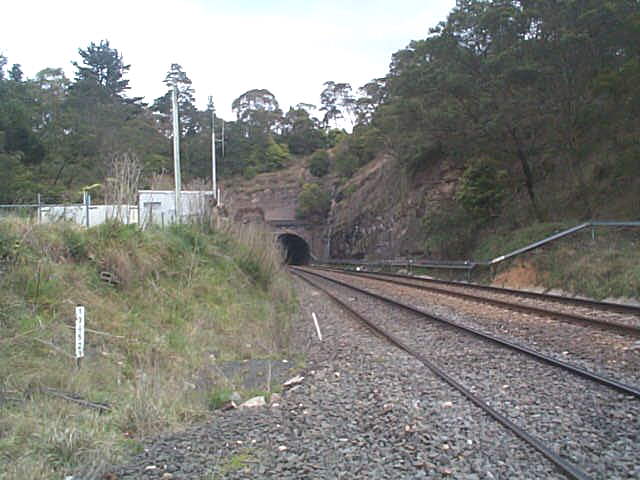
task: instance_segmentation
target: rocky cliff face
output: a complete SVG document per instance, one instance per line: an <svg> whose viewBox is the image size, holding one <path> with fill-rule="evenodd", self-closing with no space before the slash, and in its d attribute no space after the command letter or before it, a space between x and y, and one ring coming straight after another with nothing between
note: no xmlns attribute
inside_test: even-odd
<svg viewBox="0 0 640 480"><path fill-rule="evenodd" d="M452 197L461 171L446 160L440 162L427 171L409 179L395 158L388 155L381 155L366 166L336 192L326 234L330 237L330 249L332 258L389 258L408 255L420 255L423 249L422 218L437 209L442 202Z"/></svg>
<svg viewBox="0 0 640 480"><path fill-rule="evenodd" d="M236 221L245 222L249 221L253 222L260 219L266 222L284 220L294 220L296 216L297 198L304 183L309 180L310 174L302 165L295 164L288 168L275 172L261 174L249 180L238 178L231 179L223 182L222 187L223 194L222 199L229 212L229 216Z"/></svg>
<svg viewBox="0 0 640 480"><path fill-rule="evenodd" d="M394 157L382 154L363 168L352 178L341 186L337 178L326 177L321 180L325 188L333 193L332 208L326 223L316 223L308 227L314 254L319 257L346 258L390 258L409 255L421 255L423 248L422 221L425 215L436 210L442 202L452 197L461 171L450 162L443 160L428 170L409 179ZM310 175L304 163L299 161L286 169L266 174L261 174L250 180L234 179L225 182L223 186L223 198L232 220L246 223L265 223L296 219L297 198L304 183L320 181Z"/></svg>
<svg viewBox="0 0 640 480"><path fill-rule="evenodd" d="M222 199L228 217L235 222L247 224L257 224L273 231L276 236L287 233L299 236L309 244L311 255L317 258L325 256L326 248L326 241L324 236L325 222L310 221L296 218L296 213L298 198L303 185L313 180L304 163L293 163L290 167L274 172L261 174L249 180L238 177L226 180L222 184Z"/></svg>

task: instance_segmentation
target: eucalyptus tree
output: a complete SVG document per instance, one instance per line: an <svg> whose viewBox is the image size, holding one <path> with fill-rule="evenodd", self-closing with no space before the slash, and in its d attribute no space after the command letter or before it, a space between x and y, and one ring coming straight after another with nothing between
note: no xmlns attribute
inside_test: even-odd
<svg viewBox="0 0 640 480"><path fill-rule="evenodd" d="M352 128L354 124L354 116L356 104L356 100L352 92L352 86L348 83L337 83L333 81L328 81L324 83L324 89L321 93L320 98L322 106L319 110L324 112L323 123L326 129L332 120L337 129L340 118L350 122Z"/></svg>
<svg viewBox="0 0 640 480"><path fill-rule="evenodd" d="M245 134L249 137L265 137L275 132L279 126L283 115L278 102L274 94L266 89L251 89L241 95L232 102L232 109L237 118L237 122L245 127Z"/></svg>
<svg viewBox="0 0 640 480"><path fill-rule="evenodd" d="M316 106L307 104L298 104L295 108L291 107L282 120L282 128L281 135L282 139L288 146L291 153L304 155L309 154L318 149L326 146L326 136L318 119L311 116L310 111L315 110Z"/></svg>

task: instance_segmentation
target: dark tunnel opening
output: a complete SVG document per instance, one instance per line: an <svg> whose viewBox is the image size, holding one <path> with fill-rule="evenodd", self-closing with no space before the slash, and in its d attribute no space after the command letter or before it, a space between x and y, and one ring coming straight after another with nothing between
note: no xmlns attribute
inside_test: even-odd
<svg viewBox="0 0 640 480"><path fill-rule="evenodd" d="M309 263L311 258L309 245L304 239L297 235L293 234L282 234L277 238L282 250L285 263L292 265L305 265Z"/></svg>

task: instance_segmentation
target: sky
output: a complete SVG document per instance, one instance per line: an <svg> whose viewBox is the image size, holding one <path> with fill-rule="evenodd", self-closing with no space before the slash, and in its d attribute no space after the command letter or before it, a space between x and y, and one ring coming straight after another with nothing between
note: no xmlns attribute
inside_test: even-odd
<svg viewBox="0 0 640 480"><path fill-rule="evenodd" d="M430 28L443 20L455 5L455 0L223 0L102 0L10 0L3 5L0 32L0 53L7 57L9 65L19 62L25 75L32 78L40 69L61 67L73 79L75 69L70 62L80 60L78 49L107 38L112 48L116 48L131 67L126 78L130 80L129 96L141 96L149 103L167 91L162 82L172 63L179 63L193 82L198 108L205 108L209 94L213 97L218 115L228 120L236 119L231 110L231 101L252 88L267 89L273 93L284 111L299 103L319 104L324 81L349 82L355 90L374 78L382 77L387 73L392 54L408 45L410 41L427 37Z"/></svg>

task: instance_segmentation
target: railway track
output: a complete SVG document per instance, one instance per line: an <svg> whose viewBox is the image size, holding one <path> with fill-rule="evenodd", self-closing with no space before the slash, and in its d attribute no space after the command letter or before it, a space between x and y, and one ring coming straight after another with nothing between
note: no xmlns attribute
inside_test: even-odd
<svg viewBox="0 0 640 480"><path fill-rule="evenodd" d="M624 418L632 419L622 434L624 438L638 439L639 433L638 419L640 391L637 387L626 385L540 354L529 349L459 325L454 321L433 316L411 306L332 278L327 275L305 269L294 269L295 273L322 290L384 338L421 361L436 375L541 453L569 478L624 478L624 475L611 475L611 459L605 456L601 464L591 462L585 469L578 465L597 450L577 442L575 449L581 453L561 448L557 441L550 441L540 425L540 411L553 410L552 401L561 405L569 399L575 399L575 408L584 407L589 413L578 415L579 419L590 422L589 435L593 434L593 424L605 429L597 442L603 445L621 435L620 426L600 411L612 402L623 402L632 411L623 413ZM530 398L523 393L530 382L536 395L533 406L525 404L519 405L515 401ZM546 398L548 393L545 383L548 379L556 389L565 390L555 398ZM521 385L514 389L514 399L502 391L505 381ZM521 426L523 419L535 418L537 422L533 433ZM359 298L366 298L377 305L367 309ZM572 374L568 379L558 379L559 369ZM481 386L489 374L491 388ZM399 307L403 310L404 319L397 320ZM443 362L456 373L452 374L442 367ZM634 464L635 471L640 473L640 467ZM387 314L386 321L380 318L382 314ZM510 375L506 381L504 370ZM571 432L570 426L564 438ZM498 369L503 376L496 375ZM539 382L538 375L545 380ZM585 397L583 403L577 399ZM377 315L379 320L371 319ZM580 376L579 380L572 375Z"/></svg>
<svg viewBox="0 0 640 480"><path fill-rule="evenodd" d="M462 283L387 273L356 272L348 270L323 267L314 267L322 270L365 278L369 278L393 284L406 286L433 293L454 297L516 311L541 315L579 325L587 325L640 338L640 307L553 295L496 287Z"/></svg>

